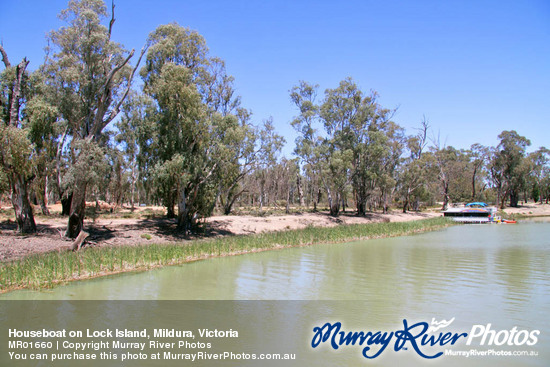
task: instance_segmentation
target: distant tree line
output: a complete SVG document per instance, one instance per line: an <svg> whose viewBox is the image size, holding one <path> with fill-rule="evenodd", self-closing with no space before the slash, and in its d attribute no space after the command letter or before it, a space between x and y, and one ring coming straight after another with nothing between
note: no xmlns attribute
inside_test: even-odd
<svg viewBox="0 0 550 367"><path fill-rule="evenodd" d="M138 54L111 39L115 20L113 3L110 14L102 0L71 0L60 16L66 26L49 33L46 61L34 71L29 71L27 58L14 65L1 44L0 49L4 68L0 75L0 191L10 198L19 233L36 233L33 204L49 216L48 202L61 202L64 214L68 217L66 236L73 238L83 229L87 201L107 201L117 208L125 203L132 207L139 203L164 205L168 216L176 218L178 230L191 232L202 219L215 213L230 214L238 207L254 207L261 213L268 207L320 210L327 207L333 217L349 209L362 216L373 210L387 211L397 207L404 212L441 202L443 210L451 203L477 199L516 207L520 201L548 202L550 195L550 151L544 147L527 154L530 141L515 131L502 131L498 147L485 147L477 143L465 150L442 145L434 136L425 117L411 136L392 120L395 111L380 106L376 92L365 93L350 77L320 94L318 85L301 81L290 90L290 100L296 107L296 117L290 122L298 134L292 159L280 155L285 139L276 132L271 117L256 125L236 94L233 78L227 74L224 61L210 54L203 36L175 23L161 25L150 34L142 50ZM140 88L132 87L132 81L140 77Z"/></svg>

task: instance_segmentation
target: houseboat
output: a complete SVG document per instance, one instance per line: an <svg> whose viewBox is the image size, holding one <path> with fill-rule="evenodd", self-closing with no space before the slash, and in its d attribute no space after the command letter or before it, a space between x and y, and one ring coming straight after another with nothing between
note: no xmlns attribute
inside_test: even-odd
<svg viewBox="0 0 550 367"><path fill-rule="evenodd" d="M497 207L489 207L486 203L478 202L469 203L462 207L450 208L443 212L445 217L451 217L454 221L466 223L498 223L502 220L496 215L497 211Z"/></svg>

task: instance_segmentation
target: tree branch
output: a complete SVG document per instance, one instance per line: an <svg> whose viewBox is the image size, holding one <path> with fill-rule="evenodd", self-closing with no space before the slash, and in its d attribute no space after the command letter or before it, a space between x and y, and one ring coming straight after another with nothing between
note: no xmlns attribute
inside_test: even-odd
<svg viewBox="0 0 550 367"><path fill-rule="evenodd" d="M124 101L127 97L131 88L131 83L136 71L140 64L141 60L143 56L147 50L147 45L145 45L140 52L140 56L128 79L128 84L120 100L110 113L108 117L103 122L101 128L103 128L113 120L117 116ZM130 57L132 57L134 53L133 49L129 56L125 61L120 67L119 69L127 63ZM110 78L112 79L112 75ZM100 117L103 118L103 116Z"/></svg>
<svg viewBox="0 0 550 367"><path fill-rule="evenodd" d="M21 93L21 85L23 76L26 68L29 62L25 57L21 62L21 63L17 65L16 70L16 75L11 93L9 105L9 125L16 126L19 120L19 113Z"/></svg>
<svg viewBox="0 0 550 367"><path fill-rule="evenodd" d="M112 14L111 19L109 25L109 29L108 33L109 37L108 36L109 41L111 39L112 29L116 19L115 18L115 5L114 0L112 2Z"/></svg>
<svg viewBox="0 0 550 367"><path fill-rule="evenodd" d="M2 60L6 68L12 67L11 66L11 65L8 58L6 51L4 49L2 44L0 44L0 52L2 55Z"/></svg>

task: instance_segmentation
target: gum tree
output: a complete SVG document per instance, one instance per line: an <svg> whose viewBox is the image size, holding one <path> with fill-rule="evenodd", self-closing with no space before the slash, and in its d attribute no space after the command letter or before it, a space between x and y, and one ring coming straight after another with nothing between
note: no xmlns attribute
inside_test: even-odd
<svg viewBox="0 0 550 367"><path fill-rule="evenodd" d="M25 128L23 120L23 110L27 101L28 93L28 76L26 71L29 61L25 58L15 66L10 63L8 56L2 45L0 45L0 51L5 68L0 75L0 117L2 122L0 128L0 160L1 166L11 192L11 202L14 210L17 226L17 232L22 233L36 233L36 226L32 207L29 198L29 186L32 179L32 166L31 162L32 146L28 136L28 129Z"/></svg>
<svg viewBox="0 0 550 367"><path fill-rule="evenodd" d="M174 23L159 26L148 38L149 48L141 75L144 81L144 91L156 104L153 121L146 130L149 135L141 140L140 153L148 156L151 179L154 183L156 194L167 208L169 217L176 217L174 207L178 208L177 217L178 229L185 232L192 231L200 219L211 214L218 199L227 213L242 191L237 186L256 164L257 156L256 142L260 135L248 122L250 113L240 107L239 98L235 96L231 77L227 75L223 61L215 57L210 57L204 38L197 33ZM265 144L260 144L260 151L264 150Z"/></svg>
<svg viewBox="0 0 550 367"><path fill-rule="evenodd" d="M128 92L135 69L139 63L139 58L134 69L130 68L129 63L134 54L134 50L128 52L122 46L111 39L115 19L114 14L114 3L111 9L111 17L107 24L108 14L105 4L100 0L71 0L67 9L62 11L59 17L67 25L49 34L50 53L45 68L48 75L50 85L56 90L57 107L62 117L66 121L70 138L70 166L81 166L93 157L92 152L98 152L98 145L104 128L115 119ZM85 214L85 198L90 179L87 171L77 172L73 170L73 184L66 194L70 200L69 218L66 236L75 238L82 228Z"/></svg>
<svg viewBox="0 0 550 367"><path fill-rule="evenodd" d="M526 148L531 144L529 139L520 135L514 130L510 131L504 131L498 136L500 142L496 149L491 166L493 180L496 184L500 200L500 207L504 208L506 198L509 197L511 207L518 207L519 196L526 181L526 165L524 161L526 158Z"/></svg>

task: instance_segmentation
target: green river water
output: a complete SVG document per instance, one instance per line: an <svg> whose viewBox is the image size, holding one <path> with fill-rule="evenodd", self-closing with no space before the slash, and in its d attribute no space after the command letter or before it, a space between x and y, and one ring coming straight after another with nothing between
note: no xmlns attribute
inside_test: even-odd
<svg viewBox="0 0 550 367"><path fill-rule="evenodd" d="M238 340L215 341L222 350L276 351L296 353L296 361L278 362L227 361L217 365L346 366L410 365L473 366L549 366L550 359L550 221L523 221L515 225L462 225L419 235L341 244L328 244L212 259L140 273L124 274L74 283L43 291L16 291L0 296L0 324L3 328L58 328L123 327L138 329L163 327L194 330L203 327L240 330ZM404 329L403 319L409 323L453 320L453 324L442 331L471 333L473 325L491 325L491 330L540 330L535 345L480 345L480 337L467 346L464 338L452 346L422 347L427 355L450 348L455 351L501 351L505 353L536 352L537 356L443 356L433 360L422 359L410 346L406 350L394 351L393 341L380 356L371 360L361 356L362 346L345 346L335 350L324 344L312 349L313 327L340 321L346 331L392 331ZM8 360L2 350L0 365L41 365ZM149 360L127 365L166 365ZM109 361L89 365L121 365ZM195 362L189 365L215 365L210 362Z"/></svg>

